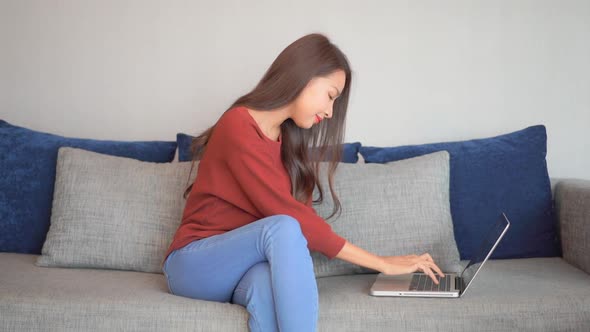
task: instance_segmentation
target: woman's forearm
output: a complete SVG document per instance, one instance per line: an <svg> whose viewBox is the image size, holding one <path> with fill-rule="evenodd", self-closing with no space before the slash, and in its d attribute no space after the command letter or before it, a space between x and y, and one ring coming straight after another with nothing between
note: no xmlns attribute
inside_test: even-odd
<svg viewBox="0 0 590 332"><path fill-rule="evenodd" d="M345 244L341 250L335 257L357 265L372 269L381 272L383 271L384 262L382 258L350 243L351 242L346 241Z"/></svg>

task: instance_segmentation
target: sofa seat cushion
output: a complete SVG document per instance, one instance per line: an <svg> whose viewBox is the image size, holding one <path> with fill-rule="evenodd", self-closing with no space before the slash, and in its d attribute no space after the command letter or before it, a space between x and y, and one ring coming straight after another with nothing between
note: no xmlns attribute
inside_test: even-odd
<svg viewBox="0 0 590 332"><path fill-rule="evenodd" d="M463 298L455 299L373 297L367 293L377 274L362 274L317 278L320 297L320 309L318 331L379 331L412 330L470 331L477 330L585 330L590 324L590 276L557 257L488 261ZM52 331L75 330L110 330L160 331L164 330L247 331L248 312L239 305L190 299L169 294L164 276L160 274L113 270L38 267L33 264L38 255L0 253L0 318L0 330L41 330Z"/></svg>
<svg viewBox="0 0 590 332"><path fill-rule="evenodd" d="M317 279L320 296L320 314L319 331L495 331L499 330L554 331L587 331L590 324L590 275L572 266L559 257L500 260L491 260L487 262L463 297L451 299L377 297L368 295L369 290L377 274L367 275L335 276Z"/></svg>
<svg viewBox="0 0 590 332"><path fill-rule="evenodd" d="M130 271L72 268L47 268L34 265L37 255L10 253L0 253L0 331L17 331L32 330L55 331L171 331L175 330L192 331L247 331L248 312L237 304L203 301L168 294L165 276L161 274Z"/></svg>

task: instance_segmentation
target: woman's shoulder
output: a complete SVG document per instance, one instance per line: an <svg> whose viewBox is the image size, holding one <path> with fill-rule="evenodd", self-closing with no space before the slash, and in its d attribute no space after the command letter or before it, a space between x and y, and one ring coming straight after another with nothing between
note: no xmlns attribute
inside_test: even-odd
<svg viewBox="0 0 590 332"><path fill-rule="evenodd" d="M248 108L241 106L237 106L228 110L221 116L216 125L216 131L227 140L233 140L233 141L245 143L245 142L252 143L258 142L263 143L265 142L261 135L253 117L248 112Z"/></svg>
<svg viewBox="0 0 590 332"><path fill-rule="evenodd" d="M247 109L240 107L234 107L224 112L217 122L209 140L208 144L210 148L228 153L230 150L234 153L241 149L248 149L258 145L259 138L255 128L253 127L248 118Z"/></svg>
<svg viewBox="0 0 590 332"><path fill-rule="evenodd" d="M248 124L248 119L246 115L247 109L241 106L237 106L230 109L223 113L217 122L216 128L220 128L223 130L232 131L242 129Z"/></svg>

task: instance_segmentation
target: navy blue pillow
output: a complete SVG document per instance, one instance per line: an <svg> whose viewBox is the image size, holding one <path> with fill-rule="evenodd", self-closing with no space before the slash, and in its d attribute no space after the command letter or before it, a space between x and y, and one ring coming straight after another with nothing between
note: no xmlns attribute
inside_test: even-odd
<svg viewBox="0 0 590 332"><path fill-rule="evenodd" d="M173 161L177 142L171 141L116 141L70 138L32 130L10 124L4 120L0 120L0 252L10 252L40 255L50 223L58 148L64 146L79 148L110 155L132 158L138 160L163 163Z"/></svg>
<svg viewBox="0 0 590 332"><path fill-rule="evenodd" d="M462 259L471 259L477 252L485 233L504 211L511 222L511 226L491 257L496 258L519 258L561 256L561 247L557 233L556 219L546 161L546 128L542 125L536 125L515 132L494 137L462 141L391 147L361 147L360 152L366 163L382 163L415 157L437 151L446 150L450 153L450 203L456 241Z"/></svg>
<svg viewBox="0 0 590 332"><path fill-rule="evenodd" d="M177 133L177 142L179 151L178 155L179 159L179 162L188 161L192 161L192 154L190 149L190 145L194 136L182 133ZM355 142L353 143L345 143L343 148L342 162L347 163L358 163L358 153L361 146L361 142Z"/></svg>

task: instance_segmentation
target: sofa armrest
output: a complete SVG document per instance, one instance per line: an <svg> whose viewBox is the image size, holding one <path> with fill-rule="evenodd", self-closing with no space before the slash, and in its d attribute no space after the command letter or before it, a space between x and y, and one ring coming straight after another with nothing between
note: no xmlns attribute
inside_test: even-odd
<svg viewBox="0 0 590 332"><path fill-rule="evenodd" d="M567 262L581 269L590 274L590 181L578 179L563 179L556 183L555 190L555 203L558 220L563 257Z"/></svg>

